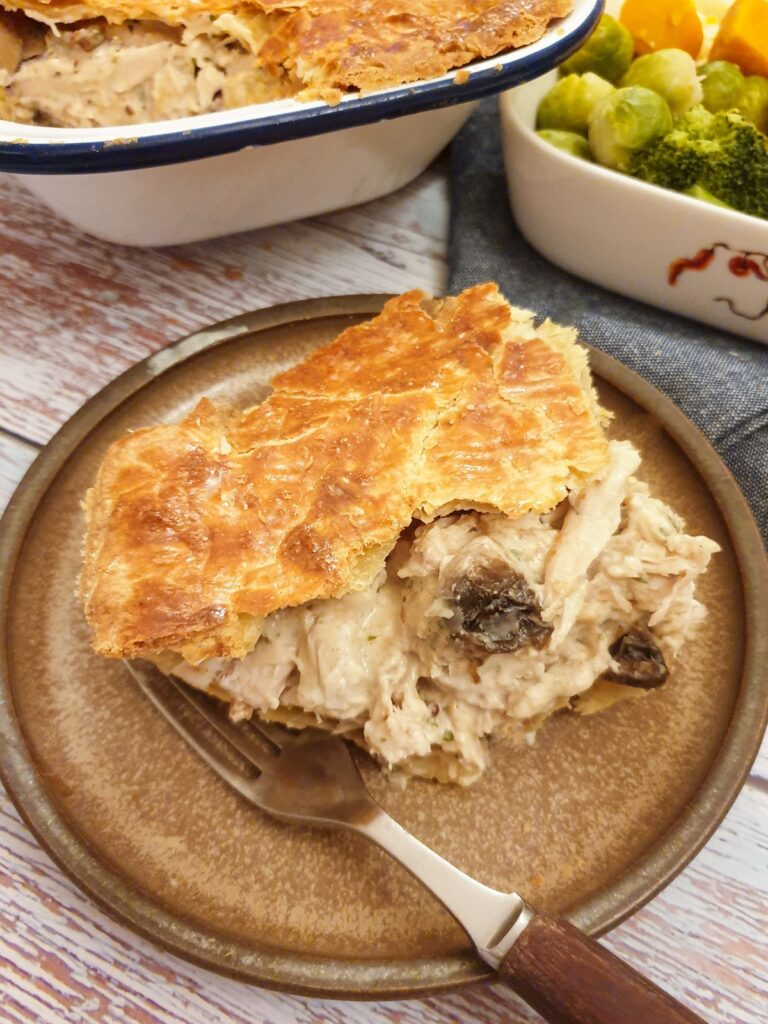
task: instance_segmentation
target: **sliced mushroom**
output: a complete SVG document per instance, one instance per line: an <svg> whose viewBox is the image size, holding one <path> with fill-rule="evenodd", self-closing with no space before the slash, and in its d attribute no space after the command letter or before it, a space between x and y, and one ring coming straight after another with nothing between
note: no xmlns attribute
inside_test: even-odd
<svg viewBox="0 0 768 1024"><path fill-rule="evenodd" d="M604 672L604 678L627 685L648 689L656 688L662 685L668 677L668 669L662 652L649 631L640 627L632 627L610 646L609 651L618 668Z"/></svg>
<svg viewBox="0 0 768 1024"><path fill-rule="evenodd" d="M539 649L545 645L553 629L552 625L543 621L541 615L542 609L524 576L504 562L482 564L470 574L458 577L450 586L450 598L456 610L449 624L452 638L470 647L491 653L515 651L529 644Z"/></svg>

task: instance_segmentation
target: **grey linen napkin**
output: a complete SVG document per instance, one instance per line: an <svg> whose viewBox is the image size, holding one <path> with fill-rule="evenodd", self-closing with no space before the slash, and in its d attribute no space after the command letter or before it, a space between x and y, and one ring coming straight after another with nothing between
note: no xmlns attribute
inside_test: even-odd
<svg viewBox="0 0 768 1024"><path fill-rule="evenodd" d="M449 250L449 293L483 281L497 281L508 300L561 323L577 325L584 340L614 356L668 395L709 438L741 485L765 539L768 535L768 347L610 293L560 270L534 250L519 233L509 210L500 141L497 100L485 100L453 143L452 154L452 193ZM617 224L616 231L628 230Z"/></svg>

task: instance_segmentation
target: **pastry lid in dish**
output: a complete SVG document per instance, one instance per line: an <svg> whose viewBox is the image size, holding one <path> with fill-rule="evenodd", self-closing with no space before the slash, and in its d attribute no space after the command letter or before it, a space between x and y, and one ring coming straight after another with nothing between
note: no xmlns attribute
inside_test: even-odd
<svg viewBox="0 0 768 1024"><path fill-rule="evenodd" d="M360 95L347 95L335 106L320 101L304 102L286 99L208 114L141 125L85 129L49 128L0 120L0 171L29 174L72 174L131 169L177 163L320 134L449 105L469 102L536 78L565 60L593 30L603 10L603 0L577 0L571 15L553 23L544 35L535 43L475 63L436 78Z"/></svg>

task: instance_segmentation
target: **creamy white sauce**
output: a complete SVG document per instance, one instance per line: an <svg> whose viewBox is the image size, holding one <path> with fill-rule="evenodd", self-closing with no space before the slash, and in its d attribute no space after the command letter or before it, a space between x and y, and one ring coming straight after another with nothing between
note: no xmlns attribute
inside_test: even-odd
<svg viewBox="0 0 768 1024"><path fill-rule="evenodd" d="M8 119L66 127L90 127L137 124L187 116L276 99L285 95L286 84L261 68L256 57L209 18L200 18L182 32L154 22L128 22L118 27L99 22L77 29L48 34L42 54L22 62L16 71L0 71L0 86L4 86L3 113Z"/></svg>
<svg viewBox="0 0 768 1024"><path fill-rule="evenodd" d="M458 781L473 781L486 765L485 736L502 729L524 735L570 698L587 690L612 664L608 646L631 625L649 626L669 661L706 613L693 594L696 580L718 546L707 538L686 536L682 521L632 476L640 460L630 444L612 441L610 462L605 472L550 516L527 515L513 522L499 514L457 513L416 528L414 539L400 542L387 567L367 590L274 613L265 620L263 635L253 652L240 661L213 660L195 668L182 664L175 674L197 687L214 684L242 706L266 713L281 706L299 709L347 730L360 729L369 750L392 768L437 751L456 761ZM457 643L448 624L456 608L449 601L451 583L480 565L501 561L523 574L553 631L542 650L529 645L508 653L486 653Z"/></svg>

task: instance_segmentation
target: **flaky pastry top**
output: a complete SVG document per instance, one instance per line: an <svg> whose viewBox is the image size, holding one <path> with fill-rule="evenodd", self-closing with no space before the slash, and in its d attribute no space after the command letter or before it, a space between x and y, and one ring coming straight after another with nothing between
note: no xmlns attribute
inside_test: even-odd
<svg viewBox="0 0 768 1024"><path fill-rule="evenodd" d="M0 9L23 12L33 18L55 25L67 25L99 17L117 25L127 20L158 21L174 27L190 24L205 18L220 19L219 26L259 56L263 65L278 75L288 75L304 98L338 99L343 92L368 91L435 77L478 59L538 41L553 20L569 14L574 0L201 0L0 0Z"/></svg>
<svg viewBox="0 0 768 1024"><path fill-rule="evenodd" d="M483 284L452 298L433 300L416 290L390 300L376 318L348 329L274 380L272 396L250 410L234 411L203 398L183 422L140 429L111 444L85 501L87 523L81 591L96 651L112 657L151 655L173 650L194 663L209 657L242 657L256 644L263 617L276 610L368 586L404 528L415 518L426 520L455 509L494 510L511 517L547 511L607 464L607 446L584 352L576 343L576 331L546 323L534 328L532 314L509 306L494 284Z"/></svg>

